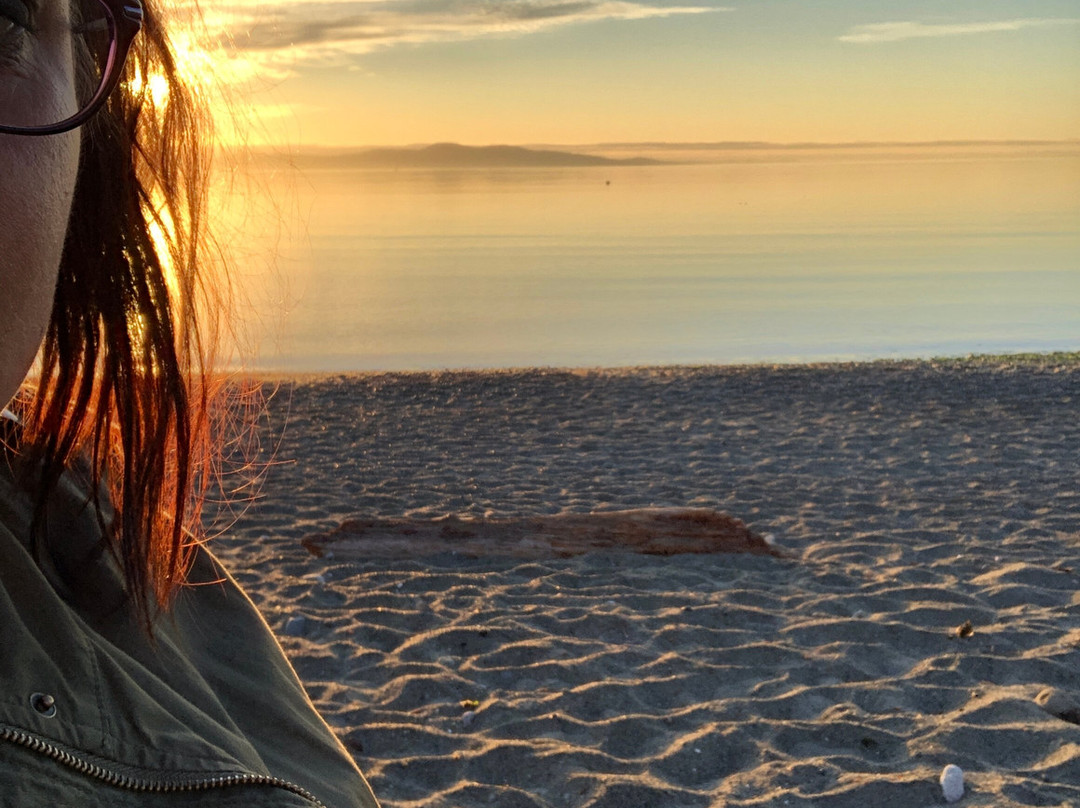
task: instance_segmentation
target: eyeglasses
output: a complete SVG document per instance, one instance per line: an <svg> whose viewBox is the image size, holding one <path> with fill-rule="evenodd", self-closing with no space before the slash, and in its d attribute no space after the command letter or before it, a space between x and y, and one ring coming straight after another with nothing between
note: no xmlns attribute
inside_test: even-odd
<svg viewBox="0 0 1080 808"><path fill-rule="evenodd" d="M47 135L68 131L82 125L100 108L119 81L129 48L142 23L143 11L139 0L0 0L0 134Z"/></svg>

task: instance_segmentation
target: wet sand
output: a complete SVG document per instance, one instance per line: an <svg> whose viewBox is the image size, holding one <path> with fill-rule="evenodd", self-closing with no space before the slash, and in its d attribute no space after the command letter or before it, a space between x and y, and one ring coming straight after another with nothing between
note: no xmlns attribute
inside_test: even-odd
<svg viewBox="0 0 1080 808"><path fill-rule="evenodd" d="M810 366L358 375L266 382L261 497L247 505L213 547L266 613L312 697L360 763L386 806L664 806L926 806L944 804L937 776L951 762L966 771L965 806L1080 806L1080 360L1074 357ZM711 507L743 520L787 557L728 554L660 556L599 552L568 558L467 557L444 549L405 558L365 556L341 547L316 558L301 545L304 537L332 531L347 519L506 519L604 510Z"/></svg>

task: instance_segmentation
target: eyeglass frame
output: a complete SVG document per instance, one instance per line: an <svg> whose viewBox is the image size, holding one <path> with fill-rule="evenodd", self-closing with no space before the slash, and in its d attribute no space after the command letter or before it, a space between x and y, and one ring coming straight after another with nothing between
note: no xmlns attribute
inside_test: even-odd
<svg viewBox="0 0 1080 808"><path fill-rule="evenodd" d="M39 136L58 134L72 130L86 123L101 107L119 83L130 47L141 28L144 16L141 0L92 0L103 6L107 15L111 38L109 53L100 86L95 94L83 108L65 120L45 126L10 126L0 125L0 134Z"/></svg>

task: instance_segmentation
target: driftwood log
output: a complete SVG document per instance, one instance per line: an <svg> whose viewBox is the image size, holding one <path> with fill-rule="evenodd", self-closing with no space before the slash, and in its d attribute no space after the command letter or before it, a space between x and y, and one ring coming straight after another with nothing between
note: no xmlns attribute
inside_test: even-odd
<svg viewBox="0 0 1080 808"><path fill-rule="evenodd" d="M592 552L623 552L665 556L684 553L745 553L783 557L782 553L738 519L710 508L652 508L579 514L575 513L504 519L465 519L453 516L429 520L403 519L351 519L329 532L312 534L301 540L304 547L316 557L332 551L335 557L402 558L448 552L470 557L507 556L525 558L567 557Z"/></svg>

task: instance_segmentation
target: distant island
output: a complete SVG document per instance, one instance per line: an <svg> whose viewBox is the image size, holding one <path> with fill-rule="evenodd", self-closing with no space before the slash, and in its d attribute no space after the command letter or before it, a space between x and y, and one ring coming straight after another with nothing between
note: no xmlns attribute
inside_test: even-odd
<svg viewBox="0 0 1080 808"><path fill-rule="evenodd" d="M785 143L742 141L679 143L652 142L602 143L573 146L551 144L470 146L454 143L397 147L308 147L293 151L270 148L256 149L251 153L257 162L274 167L285 165L307 170L350 170L446 169L475 170L506 168L562 168L640 166L670 166L694 164L762 162L786 162L837 158L843 154L909 159L931 158L950 151L980 153L1021 150L1030 153L1073 153L1080 148L1080 141L949 141L915 142Z"/></svg>
<svg viewBox="0 0 1080 808"><path fill-rule="evenodd" d="M300 167L311 168L534 168L606 166L635 166L662 165L664 161L640 157L620 159L571 152L503 145L487 146L467 146L454 143L440 143L422 147L376 148L357 150L305 151L293 156L290 161Z"/></svg>

